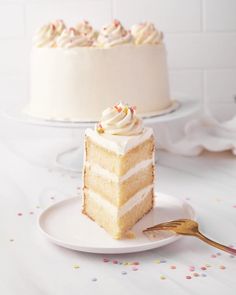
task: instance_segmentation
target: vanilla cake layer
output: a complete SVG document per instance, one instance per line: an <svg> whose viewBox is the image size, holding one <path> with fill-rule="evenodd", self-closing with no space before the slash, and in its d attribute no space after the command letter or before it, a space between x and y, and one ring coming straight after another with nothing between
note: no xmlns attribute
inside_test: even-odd
<svg viewBox="0 0 236 295"><path fill-rule="evenodd" d="M125 174L136 165L140 162L144 160L150 159L153 157L154 147L154 138L151 134L151 136L141 144L134 147L124 154L118 154L114 151L108 148L110 146L104 147L98 144L94 139L87 136L86 141L85 150L86 148L86 161L96 164L108 171L117 175L117 176L121 176Z"/></svg>
<svg viewBox="0 0 236 295"><path fill-rule="evenodd" d="M130 102L128 104L137 106L141 115L147 115L154 114L169 107L171 103L169 89L167 64L166 59L166 50L164 44L141 45L137 46L132 44L123 44L123 45L110 48L80 47L72 48L33 48L31 54L30 89L30 101L26 112L33 116L49 119L66 120L97 121L103 109L110 105L116 104L118 98Z"/></svg>
<svg viewBox="0 0 236 295"><path fill-rule="evenodd" d="M136 169L133 170L134 174L127 178L120 178L113 174L109 174L104 171L98 168L99 166L94 168L93 164L87 165L85 166L84 181L84 185L102 196L116 206L120 207L124 204L134 195L140 190L145 187L153 183L154 178L153 169L153 162L152 158L144 162L150 164L142 169L137 169L137 172L135 172Z"/></svg>
<svg viewBox="0 0 236 295"><path fill-rule="evenodd" d="M153 205L153 190L152 186L149 186L143 190L135 196L133 201L132 199L119 209L101 196L86 189L84 191L84 206L83 213L90 217L93 220L107 231L113 238L118 239L122 238L129 229L133 227L133 225L152 209Z"/></svg>

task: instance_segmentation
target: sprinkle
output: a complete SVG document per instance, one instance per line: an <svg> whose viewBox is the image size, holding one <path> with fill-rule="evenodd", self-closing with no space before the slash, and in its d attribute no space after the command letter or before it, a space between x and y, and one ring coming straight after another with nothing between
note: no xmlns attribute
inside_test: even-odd
<svg viewBox="0 0 236 295"><path fill-rule="evenodd" d="M212 253L211 258L216 258L217 257L214 253L213 255Z"/></svg>
<svg viewBox="0 0 236 295"><path fill-rule="evenodd" d="M216 253L217 256L221 256L221 253L219 252Z"/></svg>
<svg viewBox="0 0 236 295"><path fill-rule="evenodd" d="M170 268L172 269L176 269L176 266L175 265L171 265Z"/></svg>
<svg viewBox="0 0 236 295"><path fill-rule="evenodd" d="M168 261L164 260L161 260L160 263L166 263Z"/></svg>
<svg viewBox="0 0 236 295"><path fill-rule="evenodd" d="M227 268L223 265L219 265L221 266L219 268L223 270Z"/></svg>
<svg viewBox="0 0 236 295"><path fill-rule="evenodd" d="M236 205L233 205L233 208L236 208Z"/></svg>
<svg viewBox="0 0 236 295"><path fill-rule="evenodd" d="M189 274L188 276L187 274L186 279L192 279L192 278Z"/></svg>
<svg viewBox="0 0 236 295"><path fill-rule="evenodd" d="M212 266L209 264L204 265L208 268Z"/></svg>
<svg viewBox="0 0 236 295"><path fill-rule="evenodd" d="M126 275L128 273L126 271L122 271L121 273L122 275Z"/></svg>
<svg viewBox="0 0 236 295"><path fill-rule="evenodd" d="M160 260L155 260L154 263L159 264L160 264Z"/></svg>
<svg viewBox="0 0 236 295"><path fill-rule="evenodd" d="M163 275L161 275L160 278L161 280L165 280L167 278Z"/></svg>
<svg viewBox="0 0 236 295"><path fill-rule="evenodd" d="M51 201L52 200L56 199L54 197L50 197Z"/></svg>
<svg viewBox="0 0 236 295"><path fill-rule="evenodd" d="M124 262L123 265L128 265L129 263L128 262Z"/></svg>
<svg viewBox="0 0 236 295"><path fill-rule="evenodd" d="M204 273L200 275L203 277L204 277L208 276Z"/></svg>
<svg viewBox="0 0 236 295"><path fill-rule="evenodd" d="M75 269L79 269L80 267L78 264L74 264L73 267Z"/></svg>
<svg viewBox="0 0 236 295"><path fill-rule="evenodd" d="M114 264L118 264L118 261L117 260L113 260L112 263Z"/></svg>
<svg viewBox="0 0 236 295"><path fill-rule="evenodd" d="M133 265L139 265L141 263L137 262L133 262Z"/></svg>
<svg viewBox="0 0 236 295"><path fill-rule="evenodd" d="M197 273L193 273L194 278L195 277L199 277L199 274Z"/></svg>
<svg viewBox="0 0 236 295"><path fill-rule="evenodd" d="M233 255L228 256L231 258L232 258L236 257Z"/></svg>
<svg viewBox="0 0 236 295"><path fill-rule="evenodd" d="M21 213L16 214L19 216L20 216L24 215Z"/></svg>
<svg viewBox="0 0 236 295"><path fill-rule="evenodd" d="M134 271L137 271L139 269L136 267L132 267L133 272Z"/></svg>
<svg viewBox="0 0 236 295"><path fill-rule="evenodd" d="M108 258L104 258L103 261L104 262L106 263L110 261Z"/></svg>
<svg viewBox="0 0 236 295"><path fill-rule="evenodd" d="M40 209L40 206L38 205L37 204L36 209Z"/></svg>
<svg viewBox="0 0 236 295"><path fill-rule="evenodd" d="M195 271L195 267L194 266L190 266L189 269L190 273L191 272Z"/></svg>
<svg viewBox="0 0 236 295"><path fill-rule="evenodd" d="M92 278L91 280L94 282L98 281L97 280L97 278Z"/></svg>
<svg viewBox="0 0 236 295"><path fill-rule="evenodd" d="M29 214L32 215L35 213L32 211L30 211Z"/></svg>
<svg viewBox="0 0 236 295"><path fill-rule="evenodd" d="M201 270L207 270L207 268L203 266L202 265Z"/></svg>
<svg viewBox="0 0 236 295"><path fill-rule="evenodd" d="M11 239L8 241L13 242L14 242L14 239Z"/></svg>
<svg viewBox="0 0 236 295"><path fill-rule="evenodd" d="M186 198L184 199L188 201L192 200L188 197Z"/></svg>

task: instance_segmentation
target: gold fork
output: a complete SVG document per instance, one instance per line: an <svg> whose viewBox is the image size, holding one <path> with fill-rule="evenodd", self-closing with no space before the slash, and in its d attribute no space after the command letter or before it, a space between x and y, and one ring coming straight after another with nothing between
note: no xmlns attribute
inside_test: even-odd
<svg viewBox="0 0 236 295"><path fill-rule="evenodd" d="M197 222L189 219L177 219L179 220L174 220L169 222L165 222L148 228L143 231L144 233L157 231L162 230L168 231L172 231L178 234L196 237L212 246L229 253L233 255L236 255L236 249L231 248L211 240L205 236L199 231L199 227Z"/></svg>

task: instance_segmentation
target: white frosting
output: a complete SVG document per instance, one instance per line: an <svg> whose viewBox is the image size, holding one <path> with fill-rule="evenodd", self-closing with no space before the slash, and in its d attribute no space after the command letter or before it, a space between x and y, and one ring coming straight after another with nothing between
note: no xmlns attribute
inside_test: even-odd
<svg viewBox="0 0 236 295"><path fill-rule="evenodd" d="M53 23L50 23L43 25L36 33L33 39L33 45L36 47L55 47L56 43L56 37L58 36L56 27Z"/></svg>
<svg viewBox="0 0 236 295"><path fill-rule="evenodd" d="M88 21L84 20L84 21L78 23L75 27L76 30L82 35L86 36L87 38L88 39L92 41L96 38L97 33L93 28Z"/></svg>
<svg viewBox="0 0 236 295"><path fill-rule="evenodd" d="M158 31L152 23L148 22L143 22L145 23L142 23L132 26L131 31L133 36L134 42L136 45L143 44L157 44L161 42L163 38L163 36L162 32Z"/></svg>
<svg viewBox="0 0 236 295"><path fill-rule="evenodd" d="M154 163L153 157L152 159L149 159L142 161L136 165L126 172L127 173L121 176L120 177L113 173L112 173L98 165L93 163L86 162L85 164L86 166L93 174L101 176L111 181L121 183L128 179L129 178L134 175L141 170L146 168L147 167L151 164L155 164Z"/></svg>
<svg viewBox="0 0 236 295"><path fill-rule="evenodd" d="M147 140L153 135L153 131L152 128L150 128L146 127L141 134L128 136L121 136L113 135L105 133L99 134L96 130L90 129L86 129L85 134L87 136L95 143L96 143L101 146L118 154L122 155L126 153L130 150Z"/></svg>
<svg viewBox="0 0 236 295"><path fill-rule="evenodd" d="M136 114L135 108L119 103L120 104L113 106L115 107L110 107L106 109L102 112L102 117L98 125L102 132L108 133L114 135L136 135L141 133L143 129L142 121Z"/></svg>
<svg viewBox="0 0 236 295"><path fill-rule="evenodd" d="M92 43L91 42L86 36L82 35L73 28L69 28L71 29L65 29L62 33L57 39L57 47L64 48L70 48L82 46L91 46Z"/></svg>
<svg viewBox="0 0 236 295"><path fill-rule="evenodd" d="M114 205L98 194L91 190L87 189L84 190L88 193L87 197L91 199L102 207L105 208L114 219L120 218L138 204L142 202L147 196L149 192L153 189L153 185L150 185L146 187L139 191L122 206L119 208Z"/></svg>
<svg viewBox="0 0 236 295"><path fill-rule="evenodd" d="M30 115L42 118L58 120L93 121L99 120L102 112L107 106L116 104L119 99L137 107L139 114L146 116L165 109L169 107L171 103L169 91L168 76L166 60L166 51L163 43L156 45L144 45L136 46L132 44L104 49L89 47L77 47L69 49L65 48L33 48L31 56L30 91L30 100L29 107L27 111Z"/></svg>
<svg viewBox="0 0 236 295"><path fill-rule="evenodd" d="M96 46L104 48L108 48L119 45L123 44L130 43L132 39L131 33L130 31L126 31L120 22L116 20L115 20L110 24L108 25L103 27L99 34L95 44Z"/></svg>

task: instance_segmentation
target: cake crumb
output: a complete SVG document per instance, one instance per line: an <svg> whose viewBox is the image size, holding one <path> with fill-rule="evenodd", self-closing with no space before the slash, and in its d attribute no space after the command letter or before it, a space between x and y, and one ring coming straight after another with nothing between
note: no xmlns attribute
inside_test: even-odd
<svg viewBox="0 0 236 295"><path fill-rule="evenodd" d="M136 237L135 233L131 231L128 231L125 235L126 238L129 239L135 239Z"/></svg>

